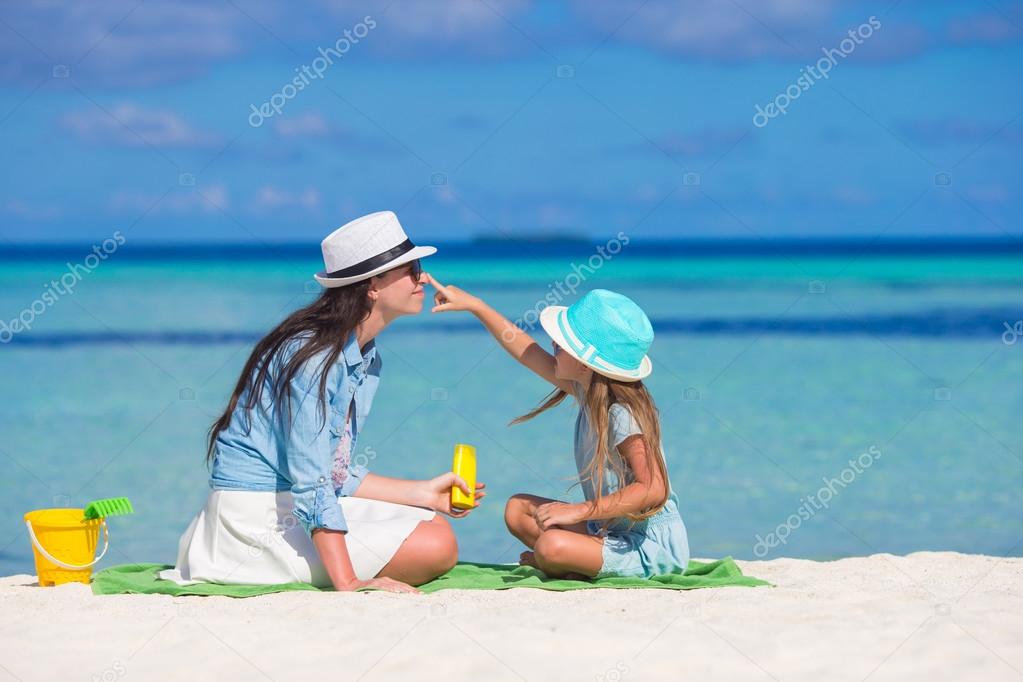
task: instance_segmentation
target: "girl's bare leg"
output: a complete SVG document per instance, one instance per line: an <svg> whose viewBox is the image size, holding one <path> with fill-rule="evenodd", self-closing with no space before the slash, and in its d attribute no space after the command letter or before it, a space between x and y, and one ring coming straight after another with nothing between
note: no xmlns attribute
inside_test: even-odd
<svg viewBox="0 0 1023 682"><path fill-rule="evenodd" d="M534 495L520 493L509 498L505 510L505 522L509 532L532 550L541 531L533 516L536 507L542 504L557 501L552 499Z"/></svg>
<svg viewBox="0 0 1023 682"><path fill-rule="evenodd" d="M558 500L527 494L516 494L509 499L505 512L505 521L509 531L533 551L522 552L519 564L538 568L551 577L580 578L591 577L599 571L602 565L602 554L603 538L588 535L585 522L542 531L532 516L537 506Z"/></svg>
<svg viewBox="0 0 1023 682"><path fill-rule="evenodd" d="M591 578L597 575L603 565L603 538L571 530L554 528L544 531L537 540L533 550L534 558L537 567L550 577L579 579L580 577Z"/></svg>

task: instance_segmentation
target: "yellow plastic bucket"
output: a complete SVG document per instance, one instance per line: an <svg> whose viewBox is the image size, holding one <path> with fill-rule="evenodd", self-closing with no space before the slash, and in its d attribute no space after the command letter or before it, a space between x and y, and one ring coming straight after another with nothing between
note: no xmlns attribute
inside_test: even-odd
<svg viewBox="0 0 1023 682"><path fill-rule="evenodd" d="M84 509L59 508L37 510L26 513L24 518L35 556L35 564L40 586L48 586L71 582L89 583L93 566L104 557L109 547L109 532L104 518L84 520ZM101 528L104 533L104 548L99 557L94 556Z"/></svg>

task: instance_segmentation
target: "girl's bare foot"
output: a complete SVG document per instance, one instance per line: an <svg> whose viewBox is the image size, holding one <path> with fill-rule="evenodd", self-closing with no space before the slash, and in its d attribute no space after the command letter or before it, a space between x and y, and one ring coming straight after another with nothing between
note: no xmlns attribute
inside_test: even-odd
<svg viewBox="0 0 1023 682"><path fill-rule="evenodd" d="M540 567L536 564L535 556L533 551L525 551L520 554L519 565L528 566L539 569Z"/></svg>
<svg viewBox="0 0 1023 682"><path fill-rule="evenodd" d="M519 565L532 567L542 571L536 562L534 551L525 551L520 554ZM572 580L591 581L590 577L583 574L573 572L569 572L558 576L548 576L552 578Z"/></svg>

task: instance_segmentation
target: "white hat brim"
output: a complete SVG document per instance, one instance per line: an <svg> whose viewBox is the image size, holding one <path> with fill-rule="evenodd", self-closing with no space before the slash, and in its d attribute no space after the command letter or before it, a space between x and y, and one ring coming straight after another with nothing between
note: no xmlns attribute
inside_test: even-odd
<svg viewBox="0 0 1023 682"><path fill-rule="evenodd" d="M608 369L597 365L591 361L584 360L573 348L562 332L558 323L558 319L568 308L564 306L548 306L540 312L540 323L544 330L565 352L597 373L619 381L632 382L641 380L649 376L652 371L652 363L648 355L644 355L638 369L632 370L621 368ZM567 317L564 322L568 326Z"/></svg>
<svg viewBox="0 0 1023 682"><path fill-rule="evenodd" d="M374 270L356 276L340 278L329 278L324 270L313 276L324 288L336 288L362 281L386 271L400 266L406 263L435 254L437 249L431 246L416 246L411 250Z"/></svg>

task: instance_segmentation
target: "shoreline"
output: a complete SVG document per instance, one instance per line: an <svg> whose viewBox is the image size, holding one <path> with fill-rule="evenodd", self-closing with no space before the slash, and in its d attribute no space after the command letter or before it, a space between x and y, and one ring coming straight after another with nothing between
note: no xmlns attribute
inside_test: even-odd
<svg viewBox="0 0 1023 682"><path fill-rule="evenodd" d="M930 675L938 679L1019 679L1023 666L1023 559L947 552L918 552L904 556L883 554L826 561L781 558L764 561L736 561L745 574L771 581L775 587L674 590L588 590L556 592L525 588L496 591L449 590L421 596L381 593L289 592L244 599L150 595L93 596L89 586L74 583L40 590L30 574L0 577L0 630L5 644L0 671L21 679L57 679L71 676L95 679L194 677L201 679L292 679L338 669L340 679L391 679L401 675L430 680L472 675L482 679L537 680L575 679L636 680L698 675L705 679L897 679Z"/></svg>

